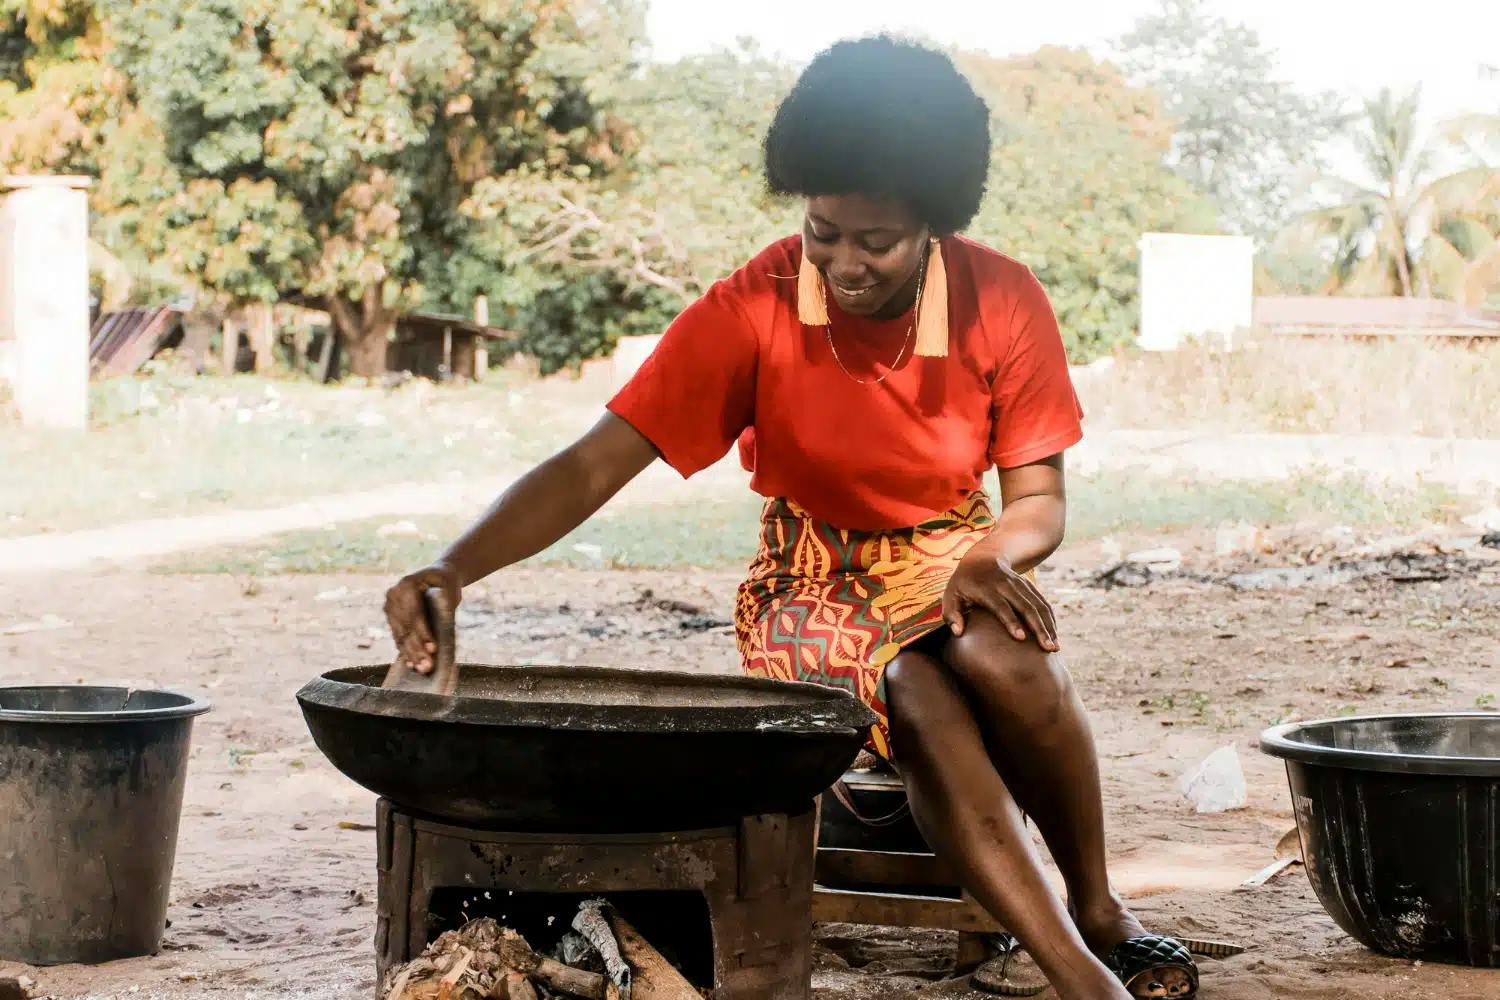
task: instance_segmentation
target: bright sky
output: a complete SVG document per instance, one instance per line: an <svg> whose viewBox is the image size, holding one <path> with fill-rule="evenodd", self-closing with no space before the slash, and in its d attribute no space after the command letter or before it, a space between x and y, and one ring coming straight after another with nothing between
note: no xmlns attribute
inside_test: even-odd
<svg viewBox="0 0 1500 1000"><path fill-rule="evenodd" d="M1363 96L1385 85L1403 87L1422 82L1427 113L1438 118L1473 111L1500 111L1500 70L1488 75L1481 67L1500 64L1500 0L1423 0L1415 6L1366 0L1208 0L1209 9L1252 27L1279 56L1283 76L1299 86ZM1083 47L1099 54L1140 15L1158 7L1154 0L855 0L650 0L648 27L656 58L665 60L730 44L740 37L752 38L770 50L802 61L835 40L887 30L905 32L1002 55L1027 52L1048 43Z"/></svg>

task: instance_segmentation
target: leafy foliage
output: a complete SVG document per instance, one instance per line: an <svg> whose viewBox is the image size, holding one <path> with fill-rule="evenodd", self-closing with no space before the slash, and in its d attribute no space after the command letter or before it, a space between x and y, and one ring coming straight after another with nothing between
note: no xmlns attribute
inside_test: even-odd
<svg viewBox="0 0 1500 1000"><path fill-rule="evenodd" d="M1281 245L1317 250L1323 262L1323 293L1439 297L1479 304L1500 278L1500 171L1482 164L1445 174L1438 171L1439 147L1420 138L1420 90L1399 94L1386 90L1363 103L1363 113L1350 137L1363 175L1353 178L1330 176L1322 179L1333 203L1300 216L1282 233Z"/></svg>
<svg viewBox="0 0 1500 1000"><path fill-rule="evenodd" d="M82 171L99 177L94 196L96 236L136 276L138 294L181 289L225 307L254 302L303 301L329 310L360 374L383 371L386 337L403 309L467 312L475 294L487 295L494 323L510 327L549 372L606 351L624 334L659 331L679 309L770 241L796 229L799 207L767 196L761 172L761 140L777 103L793 82L796 68L747 46L665 64L637 64L642 13L636 0L199 0L0 0L0 160L9 169ZM995 109L996 142L987 201L970 232L1031 265L1053 296L1073 357L1082 361L1130 340L1136 321L1136 240L1145 229L1213 229L1212 209L1163 163L1173 144L1173 123L1156 96L1080 51L1046 49L1014 60L959 55Z"/></svg>
<svg viewBox="0 0 1500 1000"><path fill-rule="evenodd" d="M1029 265L1050 293L1071 359L1083 363L1133 340L1138 320L1137 240L1145 231L1211 231L1216 227L1213 209L1163 163L1171 130L1154 95L1130 86L1118 69L1077 50L1049 47L1029 56L1001 61L971 54L961 62L990 101L995 115L995 144L986 199L970 233Z"/></svg>
<svg viewBox="0 0 1500 1000"><path fill-rule="evenodd" d="M522 171L481 181L467 207L472 215L492 222L491 237L513 263L511 274L529 273L530 283L524 291L512 285L506 294L527 349L537 354L544 371L575 363L610 349L618 336L660 331L676 313L760 248L797 227L797 207L770 199L761 176L760 142L779 98L792 83L792 69L747 47L647 67L638 77L626 79L610 98L611 117L629 131L625 157L610 173L583 177Z"/></svg>
<svg viewBox="0 0 1500 1000"><path fill-rule="evenodd" d="M422 303L428 282L448 280L447 298L460 296L452 277L472 273L446 260L452 251L474 252L470 220L460 209L481 180L521 169L538 174L585 172L615 155L589 88L603 67L620 67L635 30L635 9L610 2L560 4L540 0L328 0L314 5L297 0L104 0L113 62L128 79L140 115L120 125L130 142L129 166L106 176L106 199L132 215L132 236L211 293L230 300L314 299L325 305L348 344L356 374L384 371L385 342L398 310Z"/></svg>
<svg viewBox="0 0 1500 1000"><path fill-rule="evenodd" d="M572 272L565 268L551 272L552 278L536 290L526 308L518 312L517 350L535 358L543 375L575 367L582 361L611 352L621 336L659 333L666 321L683 307L680 300L661 289L648 286L626 287L617 275L607 271Z"/></svg>
<svg viewBox="0 0 1500 1000"><path fill-rule="evenodd" d="M1170 162L1200 190L1211 197L1227 223L1240 232L1264 237L1287 219L1301 186L1298 176L1319 166L1313 158L1320 143L1343 123L1339 100L1332 94L1303 95L1276 75L1274 55L1252 29L1209 13L1202 0L1162 0L1158 10L1139 19L1117 43L1123 67L1132 79L1161 95L1167 117L1174 125Z"/></svg>
<svg viewBox="0 0 1500 1000"><path fill-rule="evenodd" d="M601 184L554 177L538 182L519 174L481 185L475 210L502 220L527 251L567 272L603 269L619 277L624 295L652 288L657 314L635 316L634 328L656 330L685 304L763 245L797 228L797 207L767 198L761 177L760 141L778 100L794 78L789 68L746 48L652 68L622 94L614 109L634 125L636 146L624 169ZM1210 206L1162 163L1171 131L1153 95L1128 85L1118 70L1079 51L1051 48L1010 61L963 53L959 61L993 105L997 135L987 199L969 232L1029 264L1052 294L1071 356L1086 361L1134 338L1137 306L1136 242L1142 230L1214 227ZM589 323L580 325L575 361L609 341ZM584 289L566 294L575 304L590 301ZM560 345L565 333L546 334Z"/></svg>
<svg viewBox="0 0 1500 1000"><path fill-rule="evenodd" d="M96 4L87 0L0 0L0 163L9 171L91 173L97 169L99 147L119 99L122 82L103 59L105 44L95 12Z"/></svg>

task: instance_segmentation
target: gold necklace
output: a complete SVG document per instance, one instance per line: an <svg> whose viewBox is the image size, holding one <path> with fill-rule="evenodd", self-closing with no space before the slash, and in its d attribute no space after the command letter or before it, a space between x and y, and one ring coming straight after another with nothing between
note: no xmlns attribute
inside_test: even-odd
<svg viewBox="0 0 1500 1000"><path fill-rule="evenodd" d="M927 259L925 253L920 266L917 291L913 307L913 319L907 330L901 347L896 357L885 373L874 379L864 379L853 375L843 362L838 352L832 336L832 319L833 311L829 311L829 321L825 328L827 342L838 366L848 378L860 385L873 385L883 383L900 364L911 342L917 316L920 310L920 304L925 277L925 270ZM827 295L825 282L825 301Z"/></svg>

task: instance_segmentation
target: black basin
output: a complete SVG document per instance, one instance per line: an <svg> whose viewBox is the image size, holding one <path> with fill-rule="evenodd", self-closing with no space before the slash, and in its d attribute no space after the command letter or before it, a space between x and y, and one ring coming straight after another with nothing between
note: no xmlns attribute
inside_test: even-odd
<svg viewBox="0 0 1500 1000"><path fill-rule="evenodd" d="M1261 749L1285 761L1309 879L1321 903L1339 925L1366 946L1402 957L1500 968L1500 715L1464 713L1335 719L1276 727L1261 735Z"/></svg>
<svg viewBox="0 0 1500 1000"><path fill-rule="evenodd" d="M719 824L761 813L802 811L844 772L863 743L875 718L866 707L844 692L820 686L740 677L583 667L508 667L463 665L458 693L451 697L380 689L386 667L355 667L331 671L307 684L297 695L315 742L339 771L402 807L445 821L498 829L592 832L686 829Z"/></svg>
<svg viewBox="0 0 1500 1000"><path fill-rule="evenodd" d="M194 716L209 710L206 701L170 692L103 686L0 687L0 961L15 959L34 964L92 963L156 953L165 927Z"/></svg>

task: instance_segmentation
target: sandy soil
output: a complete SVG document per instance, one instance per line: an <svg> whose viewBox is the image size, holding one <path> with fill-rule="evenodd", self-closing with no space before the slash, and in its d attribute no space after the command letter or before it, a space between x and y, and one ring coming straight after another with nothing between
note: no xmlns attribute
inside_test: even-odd
<svg viewBox="0 0 1500 1000"><path fill-rule="evenodd" d="M1500 996L1500 973L1392 961L1352 943L1322 912L1300 872L1258 891L1237 890L1238 883L1271 860L1274 843L1293 825L1280 765L1252 750L1255 735L1270 719L1331 714L1348 704L1367 710L1470 708L1483 696L1500 693L1500 590L1493 574L1463 574L1437 583L1382 583L1248 593L1183 582L1110 592L1086 587L1068 570L1091 564L1098 552L1078 549L1043 577L1065 613L1067 655L1097 723L1117 880L1153 928L1243 942L1246 955L1204 965L1209 1000L1477 998ZM3 683L108 682L202 690L216 707L197 724L170 918L160 955L103 966L28 970L44 992L60 998L192 997L331 998L369 996L373 988L374 846L372 833L340 829L340 821L369 822L373 797L337 774L313 748L291 696L323 668L386 659L378 608L384 581L366 577L270 579L247 585L228 577L183 578L122 571L0 580L0 626L59 614L68 627L0 638ZM733 671L736 661L727 619L734 575L549 572L509 573L467 605L463 638L467 658L501 662L566 662ZM825 928L815 985L818 1000L968 996L961 983L935 982L951 959L951 937L940 933ZM1176 794L1180 774L1225 743L1239 747L1252 788L1248 809L1195 817Z"/></svg>

